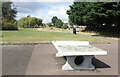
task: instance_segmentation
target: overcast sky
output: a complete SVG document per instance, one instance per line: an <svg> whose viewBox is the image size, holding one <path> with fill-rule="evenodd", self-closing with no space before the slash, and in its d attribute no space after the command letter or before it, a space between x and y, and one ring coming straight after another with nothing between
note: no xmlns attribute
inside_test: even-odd
<svg viewBox="0 0 120 77"><path fill-rule="evenodd" d="M23 17L25 17L29 15L33 17L41 18L42 19L44 23L49 22L51 22L51 20L53 16L57 16L59 18L64 22L68 22L68 15L66 13L67 10L69 10L69 5L72 5L73 1L74 0L65 0L67 1L63 0L57 0L53 1L55 0L51 0L47 1L49 0L44 0L44 2L42 1L35 1L37 0L31 1L32 2L26 0L26 2L14 2L16 1L12 2L15 3L13 4L17 6L17 11L18 11L16 19L18 20L19 19Z"/></svg>

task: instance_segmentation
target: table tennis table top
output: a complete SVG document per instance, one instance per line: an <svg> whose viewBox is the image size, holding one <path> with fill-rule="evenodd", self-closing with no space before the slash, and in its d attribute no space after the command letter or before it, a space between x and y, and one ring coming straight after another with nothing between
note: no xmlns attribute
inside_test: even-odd
<svg viewBox="0 0 120 77"><path fill-rule="evenodd" d="M80 41L76 42L71 41L73 42L69 41L65 42L67 41L63 42L65 41L60 41L62 42L61 44L59 40L58 42L53 42L53 44L58 51L65 56L70 55L107 55L107 51L104 50L88 44L84 44L82 41L82 44L78 44L81 42L78 42ZM68 43L71 42L70 44Z"/></svg>

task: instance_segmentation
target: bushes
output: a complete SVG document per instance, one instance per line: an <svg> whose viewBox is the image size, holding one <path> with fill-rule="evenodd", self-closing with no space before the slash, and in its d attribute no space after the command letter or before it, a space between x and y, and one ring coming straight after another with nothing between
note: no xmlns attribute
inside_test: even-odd
<svg viewBox="0 0 120 77"><path fill-rule="evenodd" d="M16 20L10 20L3 18L2 21L2 30L18 30L18 26L16 24Z"/></svg>
<svg viewBox="0 0 120 77"><path fill-rule="evenodd" d="M34 17L26 16L28 17L24 17L22 18L17 21L17 25L20 27L27 28L34 28L35 25L42 26L42 19Z"/></svg>
<svg viewBox="0 0 120 77"><path fill-rule="evenodd" d="M65 29L69 28L68 27L68 25L66 24L60 28Z"/></svg>
<svg viewBox="0 0 120 77"><path fill-rule="evenodd" d="M10 23L5 23L7 24L2 25L2 30L18 30L18 26L14 24Z"/></svg>

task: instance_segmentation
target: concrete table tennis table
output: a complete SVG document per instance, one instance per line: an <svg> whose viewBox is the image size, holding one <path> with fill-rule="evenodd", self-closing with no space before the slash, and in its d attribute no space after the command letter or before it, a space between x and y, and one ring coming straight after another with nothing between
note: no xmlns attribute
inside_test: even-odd
<svg viewBox="0 0 120 77"><path fill-rule="evenodd" d="M65 56L67 60L66 61L66 62L62 67L63 70L74 70L89 69L95 69L95 67L92 63L92 59L94 55L107 55L107 51L105 51L96 47L95 47L91 45L90 46L88 41L52 41L53 44L58 51L58 54L57 52L56 57L61 57ZM77 56L83 56L83 61L80 65L76 65L75 62L75 60Z"/></svg>

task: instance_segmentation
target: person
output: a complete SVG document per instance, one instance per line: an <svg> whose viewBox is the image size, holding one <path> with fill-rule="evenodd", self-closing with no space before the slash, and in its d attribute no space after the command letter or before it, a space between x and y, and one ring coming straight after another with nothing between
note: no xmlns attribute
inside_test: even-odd
<svg viewBox="0 0 120 77"><path fill-rule="evenodd" d="M76 34L76 30L77 29L73 28L73 34Z"/></svg>

